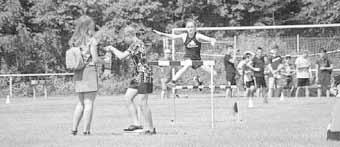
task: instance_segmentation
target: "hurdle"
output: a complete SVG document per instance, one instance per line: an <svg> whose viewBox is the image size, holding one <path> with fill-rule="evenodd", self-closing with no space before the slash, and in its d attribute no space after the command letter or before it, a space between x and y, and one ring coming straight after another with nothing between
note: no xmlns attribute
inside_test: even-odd
<svg viewBox="0 0 340 147"><path fill-rule="evenodd" d="M215 85L212 87L209 85L201 85L197 86L189 85L180 85L173 87L176 89L211 89L209 88L218 89L222 89L233 88L237 88L237 86L233 85L232 86L226 85Z"/></svg>
<svg viewBox="0 0 340 147"><path fill-rule="evenodd" d="M211 128L214 128L215 124L214 111L214 90L215 88L213 80L214 77L213 72L214 74L214 69L215 61L211 60L197 60L199 61L191 60L187 60L183 61L151 61L147 63L149 64L147 65L164 67L169 66L176 66L195 65L206 65L210 67L210 85L208 86L201 86L201 88L210 88L210 96L211 114ZM171 119L172 124L175 124L176 115L175 100L176 99L175 94L173 94L174 114L172 121ZM184 87L182 86L176 86L172 88L173 93L175 92L176 89L181 89ZM200 86L196 87L194 86L191 87L193 88L200 88ZM190 87L192 86L187 86L185 87L192 88Z"/></svg>

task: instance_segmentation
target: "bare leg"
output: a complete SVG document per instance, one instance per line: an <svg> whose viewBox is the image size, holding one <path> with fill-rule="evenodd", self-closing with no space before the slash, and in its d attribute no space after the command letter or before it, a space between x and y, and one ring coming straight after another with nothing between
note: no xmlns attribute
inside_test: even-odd
<svg viewBox="0 0 340 147"><path fill-rule="evenodd" d="M83 93L79 93L78 96L79 100L75 108L73 118L73 122L72 129L73 131L77 131L81 118L82 119L84 108L84 95Z"/></svg>
<svg viewBox="0 0 340 147"><path fill-rule="evenodd" d="M295 97L298 98L299 94L299 92L301 88L299 85L296 90Z"/></svg>
<svg viewBox="0 0 340 147"><path fill-rule="evenodd" d="M230 88L226 88L226 93L225 97L227 100L228 97L232 97L232 89Z"/></svg>
<svg viewBox="0 0 340 147"><path fill-rule="evenodd" d="M273 97L273 93L275 85L275 81L274 77L269 77L268 80L268 89L269 87L268 92L268 98L269 98Z"/></svg>
<svg viewBox="0 0 340 147"><path fill-rule="evenodd" d="M93 107L96 96L97 93L95 92L87 92L89 93L84 93L84 132L89 131L90 131L91 127L91 124L93 116Z"/></svg>
<svg viewBox="0 0 340 147"><path fill-rule="evenodd" d="M135 125L139 126L140 124L140 122L138 118L138 111L137 107L134 102L134 99L137 94L138 90L136 89L128 88L125 95L125 98L127 102L127 105L129 113L133 121L133 125Z"/></svg>
<svg viewBox="0 0 340 147"><path fill-rule="evenodd" d="M147 130L153 131L154 128L153 123L151 110L148 104L148 94L139 94L138 93L137 98L139 101L139 105L141 108L141 112L143 116L146 123L145 128Z"/></svg>

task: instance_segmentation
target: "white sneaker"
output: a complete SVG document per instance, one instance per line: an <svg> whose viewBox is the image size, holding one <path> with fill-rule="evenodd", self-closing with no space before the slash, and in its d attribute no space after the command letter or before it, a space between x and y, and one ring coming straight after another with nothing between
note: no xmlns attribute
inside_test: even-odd
<svg viewBox="0 0 340 147"><path fill-rule="evenodd" d="M254 101L250 100L249 99L248 108L253 108L254 106L253 102Z"/></svg>

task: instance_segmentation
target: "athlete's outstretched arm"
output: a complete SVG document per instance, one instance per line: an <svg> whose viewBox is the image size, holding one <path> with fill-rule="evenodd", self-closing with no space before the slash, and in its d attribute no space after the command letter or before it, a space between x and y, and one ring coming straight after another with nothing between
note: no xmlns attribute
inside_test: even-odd
<svg viewBox="0 0 340 147"><path fill-rule="evenodd" d="M110 51L116 55L119 59L122 59L128 57L130 53L129 51L125 51L123 52L114 47L110 46L109 46L105 47L106 52L107 51Z"/></svg>
<svg viewBox="0 0 340 147"><path fill-rule="evenodd" d="M185 34L181 34L175 35L177 34L171 34L165 33L155 30L152 31L159 35L164 36L171 39L176 39L181 38L182 40Z"/></svg>
<svg viewBox="0 0 340 147"><path fill-rule="evenodd" d="M199 33L197 33L197 37L196 35L197 39L206 41L210 42L212 46L214 46L216 42L216 39L214 38L209 37Z"/></svg>

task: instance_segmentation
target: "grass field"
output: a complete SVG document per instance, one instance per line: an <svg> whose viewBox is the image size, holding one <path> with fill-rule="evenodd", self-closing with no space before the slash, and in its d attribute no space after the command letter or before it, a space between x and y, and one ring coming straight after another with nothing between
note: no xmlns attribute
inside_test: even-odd
<svg viewBox="0 0 340 147"><path fill-rule="evenodd" d="M74 107L77 99L74 97L51 97L47 100L40 98L33 100L30 98L16 98L12 99L11 104L5 104L5 99L1 99L0 110L0 147L23 146L46 147L63 146L67 147L82 146L87 146L91 147L100 146L160 146L164 147L181 146L186 146L193 147L200 146L204 147L217 146L241 146L258 147L273 146L277 147L310 146L322 147L327 146L340 146L340 143L332 141L326 141L326 128L330 119L332 107L335 99L317 98L285 99L285 101L280 101L277 99L270 99L270 104L262 104L262 100L258 99L255 100L255 108L247 108L247 101L244 97L239 99L242 122L236 122L232 116L231 106L233 101L238 100L234 98L226 100L222 96L215 98L216 114L216 129L210 129L210 102L209 95L201 96L196 96L190 95L188 99L176 99L176 122L173 127L170 123L172 116L172 100L161 100L155 95L151 95L150 99L155 125L159 134L153 136L133 135L116 135L122 133L121 130L129 125L130 120L127 115L127 111L124 105L124 101L123 96L101 96L97 98L95 106L95 112L91 136L85 136L81 135L75 136L70 136L71 120Z"/></svg>

